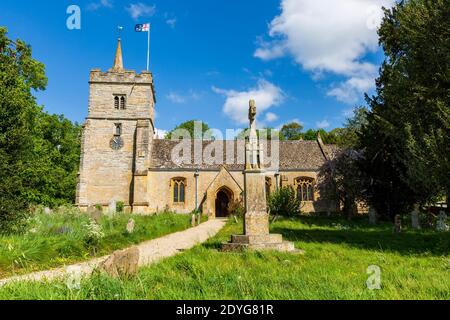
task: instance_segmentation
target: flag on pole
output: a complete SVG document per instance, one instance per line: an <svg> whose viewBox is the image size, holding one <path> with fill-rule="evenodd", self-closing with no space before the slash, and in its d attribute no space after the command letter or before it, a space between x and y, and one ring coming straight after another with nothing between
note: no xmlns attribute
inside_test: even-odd
<svg viewBox="0 0 450 320"><path fill-rule="evenodd" d="M149 32L150 30L150 23L145 23L147 24L137 24L135 27L135 31L138 32Z"/></svg>
<svg viewBox="0 0 450 320"><path fill-rule="evenodd" d="M147 24L137 24L135 27L135 31L138 32L147 32L148 34L148 39L147 58L147 71L149 71L150 55L150 23L145 23Z"/></svg>

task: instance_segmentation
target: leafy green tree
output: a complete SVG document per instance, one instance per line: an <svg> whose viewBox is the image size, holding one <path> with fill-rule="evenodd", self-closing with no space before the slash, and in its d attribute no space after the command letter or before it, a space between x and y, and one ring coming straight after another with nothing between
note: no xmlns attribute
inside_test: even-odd
<svg viewBox="0 0 450 320"><path fill-rule="evenodd" d="M358 107L353 111L353 116L347 119L345 124L343 128L337 128L333 130L328 133L328 143L337 145L343 148L348 148L353 149L357 147L359 143L361 134L362 127L367 124L367 116L369 111L364 107Z"/></svg>
<svg viewBox="0 0 450 320"><path fill-rule="evenodd" d="M44 65L34 60L31 55L31 48L21 40L13 41L7 38L7 29L0 26L0 232L8 232L20 218L20 213L25 209L27 204L24 195L23 176L26 166L24 159L30 158L33 141L32 130L34 122L34 115L37 109L35 99L30 90L42 90L46 87L47 81L44 70Z"/></svg>
<svg viewBox="0 0 450 320"><path fill-rule="evenodd" d="M76 178L79 164L80 144L80 126L72 123L62 116L48 115L36 103L32 91L44 90L47 83L44 65L32 58L31 48L21 40L13 41L8 38L6 28L0 28L0 233L18 231L21 221L28 206L32 204L40 204L51 206L73 202L75 197Z"/></svg>
<svg viewBox="0 0 450 320"><path fill-rule="evenodd" d="M332 159L324 164L321 168L319 175L322 182L319 185L321 196L334 202L339 205L335 208L339 211L342 204L344 216L350 221L357 212L357 202L364 200L363 193L364 182L365 176L359 167L359 163L362 159L361 153L357 151L349 149L344 149Z"/></svg>
<svg viewBox="0 0 450 320"><path fill-rule="evenodd" d="M48 206L53 207L67 203L73 203L75 199L76 180L79 167L80 147L80 133L81 129L78 124L74 124L61 115L51 115L41 112L36 115L36 123L33 129L34 138L33 149L33 156L29 158L24 178L24 182L26 189L26 193L28 202L42 204Z"/></svg>
<svg viewBox="0 0 450 320"><path fill-rule="evenodd" d="M194 139L198 139L202 140L204 138L204 134L211 128L207 124L201 121L197 120L191 120L183 123L177 126L172 130L166 134L165 138L167 139L171 139L173 134L178 130L187 130L192 138ZM195 124L197 123L201 123L201 132L195 132Z"/></svg>
<svg viewBox="0 0 450 320"><path fill-rule="evenodd" d="M285 140L300 140L304 137L302 136L303 126L297 122L293 122L291 123L285 124L282 128L280 132L280 137L282 137L284 141Z"/></svg>
<svg viewBox="0 0 450 320"><path fill-rule="evenodd" d="M450 194L450 154L449 150L450 124L450 18L450 6L448 0L412 0L399 2L393 9L385 10L385 16L379 31L380 41L386 56L376 83L377 87L376 96L366 98L372 110L367 117L367 124L363 126L359 149L364 150L365 161L361 162L362 169L367 173L370 182L367 186L369 200L378 210L380 214L392 215L408 211L414 203L433 201L441 196Z"/></svg>
<svg viewBox="0 0 450 320"><path fill-rule="evenodd" d="M306 141L313 141L317 140L317 131L312 129L308 129L303 135L303 139Z"/></svg>

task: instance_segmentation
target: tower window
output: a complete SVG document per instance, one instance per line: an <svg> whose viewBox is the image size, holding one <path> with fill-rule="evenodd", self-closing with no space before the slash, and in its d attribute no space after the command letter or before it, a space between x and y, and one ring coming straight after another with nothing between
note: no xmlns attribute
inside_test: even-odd
<svg viewBox="0 0 450 320"><path fill-rule="evenodd" d="M122 124L118 123L116 123L115 126L115 136L121 136L122 132Z"/></svg>
<svg viewBox="0 0 450 320"><path fill-rule="evenodd" d="M125 110L126 108L126 96L124 95L114 95L114 108L117 110Z"/></svg>

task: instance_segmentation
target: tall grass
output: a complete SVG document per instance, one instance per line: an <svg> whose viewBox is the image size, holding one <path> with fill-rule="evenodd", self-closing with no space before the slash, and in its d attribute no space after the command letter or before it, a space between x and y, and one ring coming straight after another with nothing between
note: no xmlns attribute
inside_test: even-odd
<svg viewBox="0 0 450 320"><path fill-rule="evenodd" d="M450 299L450 277L449 234L430 231L418 231L406 230L401 234L393 234L391 224L384 224L372 227L362 221L350 222L335 219L302 218L298 219L282 219L272 224L272 231L282 233L286 239L295 242L296 247L306 250L304 255L274 252L223 253L219 251L221 243L229 240L230 233L241 233L242 225L231 222L213 239L182 254L141 269L137 277L124 281L114 279L98 274L82 281L80 290L70 290L63 282L41 283L24 283L12 284L0 289L0 299L222 299ZM368 265L378 265L381 269L381 290L369 290L366 285Z"/></svg>
<svg viewBox="0 0 450 320"><path fill-rule="evenodd" d="M0 277L4 277L39 270L43 270L89 259L108 254L115 250L124 248L143 241L157 238L170 233L183 230L190 226L190 217L186 216L167 213L154 216L145 216L122 214L115 214L111 216L101 215L93 217L72 208L65 208L51 214L39 213L30 218L22 234L6 236L0 236ZM127 233L126 226L130 218L134 219L136 223L134 233ZM91 230L93 226L97 228L98 234Z"/></svg>

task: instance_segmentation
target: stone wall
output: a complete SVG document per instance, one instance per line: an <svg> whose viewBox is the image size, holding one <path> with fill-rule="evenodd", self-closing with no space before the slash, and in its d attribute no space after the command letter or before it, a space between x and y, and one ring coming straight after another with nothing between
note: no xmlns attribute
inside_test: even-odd
<svg viewBox="0 0 450 320"><path fill-rule="evenodd" d="M149 205L148 212L152 213L165 210L167 208L179 213L191 213L195 208L195 170L150 170L148 177L148 193ZM243 190L244 178L242 171L229 171L198 171L198 199L199 205L204 213L213 216L215 215L215 201L217 193L223 187L232 192L234 199L239 198ZM320 198L319 188L315 187L315 201L302 203L302 212L308 213L315 212L327 212L331 206L330 202ZM186 202L179 204L173 203L173 192L171 181L175 178L184 178L186 181ZM317 172L308 172L296 171L294 172L280 172L280 181L282 175L285 180L280 183L284 186L289 185L293 186L296 178L303 177L308 177L317 180ZM275 173L271 172L267 172L266 177L270 178L272 183L270 187L271 192L276 191L276 182Z"/></svg>

